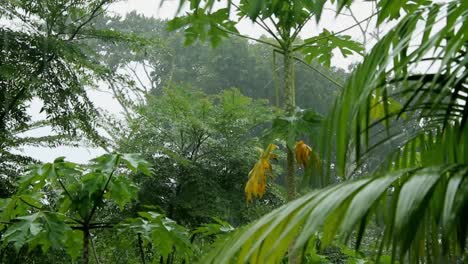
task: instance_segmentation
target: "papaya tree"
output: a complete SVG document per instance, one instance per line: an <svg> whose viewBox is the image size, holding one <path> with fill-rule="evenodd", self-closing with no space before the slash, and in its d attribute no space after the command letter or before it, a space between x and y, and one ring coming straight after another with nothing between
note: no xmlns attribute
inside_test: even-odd
<svg viewBox="0 0 468 264"><path fill-rule="evenodd" d="M114 222L101 221L104 217L102 208L112 206L117 208L121 212L133 201L137 198L138 187L131 180L128 173L142 173L148 176L152 174L148 163L135 154L106 154L92 160L89 165L81 165L66 161L62 157L57 159L52 163L33 165L23 176L19 177L16 193L11 197L0 200L1 208L0 216L2 232L1 241L4 245L12 245L17 251L24 247L30 249L39 248L44 252L53 249L67 253L74 260L81 256L81 263L89 263L91 246L95 260L99 262L94 246L92 232L100 229L111 228L118 231L127 230L135 235L141 248L146 245L151 244L153 248L166 262L174 246L186 260L190 256L191 250L187 231L173 221L161 214L153 212L140 212L138 217L125 219ZM141 258L144 264L145 256L141 254Z"/></svg>
<svg viewBox="0 0 468 264"><path fill-rule="evenodd" d="M0 27L1 43L0 50L0 174L2 180L1 191L2 197L9 196L14 178L20 172L19 168L36 161L25 155L14 151L26 146L54 147L58 145L77 145L84 136L96 145L106 148L105 143L97 131L99 113L85 88L98 87L98 82L108 80L116 81L114 73L101 63L99 53L88 44L90 39L109 40L128 40L128 38L112 30L102 30L95 27L95 19L105 13L112 0L94 0L90 1L74 0L57 1L53 0L32 1L28 0L0 1L0 19L5 22ZM33 129L52 129L54 134L45 136L23 135ZM31 104L39 109L37 113L29 111Z"/></svg>
<svg viewBox="0 0 468 264"><path fill-rule="evenodd" d="M325 30L320 35L301 41L299 34L303 33L305 25L312 19L319 21L326 1L305 1L299 0L277 1L250 1L244 0L237 4L229 0L224 8L214 8L213 1L180 1L181 6L187 2L190 2L190 11L184 16L175 18L169 22L169 29L175 30L181 28L185 29L186 44L191 44L197 40L209 40L214 47L224 38L231 36L240 36L272 47L274 62L278 53L283 56L282 69L282 90L284 97L284 118L291 120L301 115L301 111L296 107L296 99L294 75L295 60L305 63L303 58L310 62L317 62L329 67L333 50L340 50L345 57L351 54L363 52L363 47L348 36L341 35ZM288 200L293 200L296 196L296 184L294 151L295 141L299 135L295 129L289 127L288 138L281 138L287 142L287 176L286 176ZM264 30L266 35L272 39L271 41L249 37L238 32L235 25L244 20L251 21ZM277 106L279 106L279 91L275 90ZM339 84L339 82L327 76L330 81ZM309 65L313 69L322 72L315 67ZM293 122L289 122L292 127Z"/></svg>

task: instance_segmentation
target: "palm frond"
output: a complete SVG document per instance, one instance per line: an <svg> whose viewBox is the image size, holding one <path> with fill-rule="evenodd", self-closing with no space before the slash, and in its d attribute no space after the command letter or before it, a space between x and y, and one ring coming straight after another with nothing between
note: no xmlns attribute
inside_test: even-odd
<svg viewBox="0 0 468 264"><path fill-rule="evenodd" d="M334 238L346 242L351 236L360 242L365 234L367 220L384 215L384 235L380 241L383 249L393 253L392 258L402 261L410 259L415 263L419 260L435 260L448 257L449 248L459 255L464 253L467 227L466 218L468 203L468 165L453 165L401 170L380 177L364 178L344 183L311 193L292 202L272 212L236 234L229 240L217 248L201 262L206 263L232 263L235 258L238 263L279 263L287 251L290 244L294 243L296 249L305 251L320 233L322 247L329 245Z"/></svg>
<svg viewBox="0 0 468 264"><path fill-rule="evenodd" d="M395 151L418 133L423 133L438 128L444 130L455 121L459 122L460 128L463 129L468 119L468 59L467 55L468 9L465 1L453 1L448 4L426 7L409 14L405 17L377 43L371 52L352 74L341 96L337 99L333 114L328 120L326 133L335 132L335 138L328 137L328 141L322 149L334 140L336 147L338 174L345 178L350 176L356 163L371 149L378 149L383 144L392 141L394 146L391 152ZM382 118L375 120L371 118L376 94L380 94L379 101L384 111ZM401 103L402 107L397 111L390 111L394 101ZM443 28L437 31L433 30L443 24ZM424 24L423 30L418 30L420 24Z"/></svg>
<svg viewBox="0 0 468 264"><path fill-rule="evenodd" d="M389 170L397 170L405 168L426 167L437 165L452 164L468 164L468 125L461 129L460 123L455 121L446 126L444 129L437 127L431 130L427 129L424 133L416 133L413 137L406 141L404 145L397 149L379 169L383 172Z"/></svg>

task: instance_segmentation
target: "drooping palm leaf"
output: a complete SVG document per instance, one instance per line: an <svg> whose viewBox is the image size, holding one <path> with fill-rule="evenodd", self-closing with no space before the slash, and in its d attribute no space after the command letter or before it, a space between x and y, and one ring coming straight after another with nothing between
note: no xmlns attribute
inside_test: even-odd
<svg viewBox="0 0 468 264"><path fill-rule="evenodd" d="M419 169L400 170L381 177L365 178L344 183L308 194L272 212L234 236L201 262L206 263L232 263L235 258L238 263L279 263L287 251L290 244L294 243L297 248L306 249L307 245L313 241L317 232L321 232L321 244L327 246L335 236L344 242L362 224L366 226L365 217L380 216L384 211L385 235L381 240L384 249L391 250L394 246L395 252L393 257L402 260L408 252L422 259L439 259L432 252L440 252L441 258L446 257L450 247L459 254L463 252L467 225L464 221L468 204L468 166L436 166ZM419 249L421 244L426 248L442 248L443 250L434 249L430 253ZM435 244L430 240L433 236L442 238L440 244ZM357 235L357 240L361 240L364 232Z"/></svg>
<svg viewBox="0 0 468 264"><path fill-rule="evenodd" d="M467 95L468 89L468 61L466 44L468 40L468 4L464 1L453 1L448 4L432 6L416 10L405 17L377 43L365 60L352 74L342 94L336 102L333 116L328 121L328 125L336 134L334 139L329 136L329 141L336 140L336 161L339 173L346 179L352 172L356 162L368 155L373 155L372 150L390 142L394 143L390 151L395 151L409 139L420 133L438 128L444 129L455 121L459 121L461 130L465 126L468 115ZM380 94L379 101L384 113L378 121L370 117L375 106L375 93ZM395 112L391 105L395 100L401 102L402 107ZM424 27L419 29L422 22ZM441 28L438 32L435 28Z"/></svg>

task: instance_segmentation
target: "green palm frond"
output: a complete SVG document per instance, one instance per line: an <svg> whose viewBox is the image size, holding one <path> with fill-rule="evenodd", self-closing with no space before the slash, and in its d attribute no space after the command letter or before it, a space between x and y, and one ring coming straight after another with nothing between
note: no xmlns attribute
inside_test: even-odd
<svg viewBox="0 0 468 264"><path fill-rule="evenodd" d="M405 168L426 167L437 165L454 164L468 164L468 126L461 127L459 122L453 122L444 128L428 129L422 133L418 133L409 140L386 160L380 169L381 173L387 170L397 170Z"/></svg>
<svg viewBox="0 0 468 264"><path fill-rule="evenodd" d="M418 134L437 129L443 129L457 121L462 130L468 119L468 58L467 54L468 30L468 4L464 1L453 1L442 5L435 4L412 12L405 17L377 43L370 53L351 75L342 95L337 100L333 114L328 121L326 133L335 132L335 138L328 137L327 145L334 141L336 145L336 164L338 168L338 174L346 178L352 173L353 163L358 163L369 150L380 148L382 144L393 143L393 152L404 145L406 141ZM375 103L376 94L383 113L377 120L371 116ZM394 102L399 102L402 107L394 107Z"/></svg>
<svg viewBox="0 0 468 264"><path fill-rule="evenodd" d="M314 242L316 236L320 233L322 246L328 246L335 237L344 242L354 236L357 248L365 233L366 225L371 218L384 216L384 234L380 240L380 249L392 253L392 258L402 260L409 259L413 261L443 259L448 256L449 249L461 255L465 247L468 207L468 165L455 165L453 166L437 166L415 169L399 170L381 177L365 178L344 183L308 194L272 212L236 234L206 257L201 263L279 263L287 251L290 244L294 243L296 249L306 251L309 244Z"/></svg>

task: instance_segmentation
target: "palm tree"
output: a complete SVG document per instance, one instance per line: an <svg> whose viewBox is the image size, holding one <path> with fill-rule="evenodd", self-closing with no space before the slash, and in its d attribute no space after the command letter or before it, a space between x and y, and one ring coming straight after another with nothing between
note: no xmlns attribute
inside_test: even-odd
<svg viewBox="0 0 468 264"><path fill-rule="evenodd" d="M459 0L446 3L424 5L420 3L407 9L407 13L374 47L352 74L324 126L325 143L322 149L324 157L336 152L336 166L341 179L340 183L307 194L266 215L250 225L241 229L213 250L202 262L207 263L229 263L235 260L239 263L279 263L287 253L291 242L302 255L307 254L307 249L319 236L322 247L336 241L346 242L354 237L357 250L364 238L369 223L378 217L383 219L383 234L380 238L376 260L385 252L389 252L393 261L397 260L407 263L431 262L444 263L455 262L466 250L466 236L468 224L468 80L468 1ZM379 23L396 17L402 9L410 6L405 2L380 1ZM380 163L369 168L365 160L382 150L386 151ZM361 171L369 171L368 175L360 176ZM400 102L402 107L394 107L395 102ZM348 1L337 1L340 5ZM380 115L370 114L380 111Z"/></svg>

